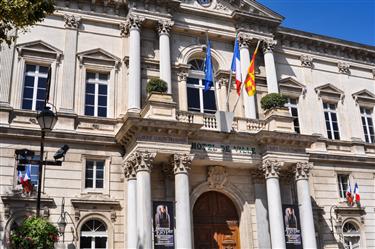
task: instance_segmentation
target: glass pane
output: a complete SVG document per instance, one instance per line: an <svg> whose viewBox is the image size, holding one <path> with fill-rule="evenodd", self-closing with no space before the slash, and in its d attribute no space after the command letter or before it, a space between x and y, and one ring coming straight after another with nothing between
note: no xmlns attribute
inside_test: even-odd
<svg viewBox="0 0 375 249"><path fill-rule="evenodd" d="M193 78L187 78L187 84L198 85L199 85L199 79Z"/></svg>
<svg viewBox="0 0 375 249"><path fill-rule="evenodd" d="M327 103L323 103L323 108L326 109L327 109L328 106Z"/></svg>
<svg viewBox="0 0 375 249"><path fill-rule="evenodd" d="M329 119L328 112L324 112L325 120L328 121Z"/></svg>
<svg viewBox="0 0 375 249"><path fill-rule="evenodd" d="M85 106L85 115L94 116L94 107L92 106Z"/></svg>
<svg viewBox="0 0 375 249"><path fill-rule="evenodd" d="M103 188L103 180L98 180L97 178L96 183L96 188Z"/></svg>
<svg viewBox="0 0 375 249"><path fill-rule="evenodd" d="M290 99L290 103L296 105L297 104L297 100L295 99Z"/></svg>
<svg viewBox="0 0 375 249"><path fill-rule="evenodd" d="M298 116L298 112L296 108L291 108L291 112L293 117L297 117Z"/></svg>
<svg viewBox="0 0 375 249"><path fill-rule="evenodd" d="M107 81L108 79L108 74L106 74L100 73L99 75L99 79L102 80L103 80Z"/></svg>
<svg viewBox="0 0 375 249"><path fill-rule="evenodd" d="M94 105L95 100L94 99L94 95L90 94L86 94L85 100L85 104L88 105Z"/></svg>
<svg viewBox="0 0 375 249"><path fill-rule="evenodd" d="M44 100L46 95L46 90L44 89L38 89L37 94L37 99L42 100Z"/></svg>
<svg viewBox="0 0 375 249"><path fill-rule="evenodd" d="M87 168L86 171L85 177L91 179L93 178L93 169L91 169Z"/></svg>
<svg viewBox="0 0 375 249"><path fill-rule="evenodd" d="M36 65L32 65L28 64L26 66L26 72L35 72L36 70Z"/></svg>
<svg viewBox="0 0 375 249"><path fill-rule="evenodd" d="M99 94L107 95L107 85L99 84Z"/></svg>
<svg viewBox="0 0 375 249"><path fill-rule="evenodd" d="M44 100L39 101L39 99L36 103L36 110L43 110L44 106Z"/></svg>
<svg viewBox="0 0 375 249"><path fill-rule="evenodd" d="M104 161L96 161L96 164L97 168L103 169L104 165Z"/></svg>
<svg viewBox="0 0 375 249"><path fill-rule="evenodd" d="M86 80L93 79L95 79L95 73L87 72L86 75Z"/></svg>
<svg viewBox="0 0 375 249"><path fill-rule="evenodd" d="M372 118L367 118L367 121L369 126L373 126L373 122Z"/></svg>
<svg viewBox="0 0 375 249"><path fill-rule="evenodd" d="M336 132L335 130L334 135L336 140L339 140L340 138L339 132Z"/></svg>
<svg viewBox="0 0 375 249"><path fill-rule="evenodd" d="M47 82L47 78L43 78L39 77L38 80L38 88L46 88Z"/></svg>
<svg viewBox="0 0 375 249"><path fill-rule="evenodd" d="M83 249L91 249L91 243L92 237L82 237L81 235L80 240L80 248Z"/></svg>
<svg viewBox="0 0 375 249"><path fill-rule="evenodd" d="M216 111L215 94L215 92L213 91L207 91L203 94L204 102L204 112L207 113L215 113Z"/></svg>
<svg viewBox="0 0 375 249"><path fill-rule="evenodd" d="M22 105L22 109L26 109L31 110L32 108L32 100L30 100L24 99Z"/></svg>
<svg viewBox="0 0 375 249"><path fill-rule="evenodd" d="M93 180L91 179L86 179L85 182L85 188L93 188Z"/></svg>
<svg viewBox="0 0 375 249"><path fill-rule="evenodd" d="M46 73L47 75L49 68L50 67L39 66L39 72L42 73Z"/></svg>
<svg viewBox="0 0 375 249"><path fill-rule="evenodd" d="M328 105L331 110L336 110L336 105L334 104L328 104Z"/></svg>
<svg viewBox="0 0 375 249"><path fill-rule="evenodd" d="M107 111L106 107L99 107L98 110L98 116L103 117L107 117Z"/></svg>
<svg viewBox="0 0 375 249"><path fill-rule="evenodd" d="M106 247L107 238L105 237L96 237L95 240L95 249L105 249Z"/></svg>
<svg viewBox="0 0 375 249"><path fill-rule="evenodd" d="M25 87L24 90L23 98L27 98L32 99L33 97L33 88L27 87Z"/></svg>
<svg viewBox="0 0 375 249"><path fill-rule="evenodd" d="M100 95L99 97L98 95L98 105L101 106L106 107L107 105L107 96Z"/></svg>
<svg viewBox="0 0 375 249"><path fill-rule="evenodd" d="M334 131L338 131L338 126L337 122L332 122L332 126Z"/></svg>
<svg viewBox="0 0 375 249"><path fill-rule="evenodd" d="M34 77L32 76L25 76L25 86L35 87L34 86Z"/></svg>
<svg viewBox="0 0 375 249"><path fill-rule="evenodd" d="M95 92L95 84L91 84L87 83L86 86L86 93L90 93L94 94Z"/></svg>
<svg viewBox="0 0 375 249"><path fill-rule="evenodd" d="M335 113L331 113L331 118L333 122L337 121L337 115Z"/></svg>
<svg viewBox="0 0 375 249"><path fill-rule="evenodd" d="M188 87L187 89L188 105L188 110L191 111L200 111L200 102L199 93L199 89L191 88Z"/></svg>
<svg viewBox="0 0 375 249"><path fill-rule="evenodd" d="M100 170L97 170L96 174L96 178L99 179L103 179L104 177L104 171Z"/></svg>

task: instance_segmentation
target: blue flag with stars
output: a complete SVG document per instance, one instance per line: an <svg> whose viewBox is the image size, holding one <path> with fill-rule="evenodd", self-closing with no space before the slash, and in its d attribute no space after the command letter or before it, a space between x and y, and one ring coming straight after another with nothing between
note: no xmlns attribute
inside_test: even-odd
<svg viewBox="0 0 375 249"><path fill-rule="evenodd" d="M205 74L205 86L204 91L206 91L210 89L213 84L213 70L211 56L211 48L210 41L208 41L207 44L206 54L204 70Z"/></svg>

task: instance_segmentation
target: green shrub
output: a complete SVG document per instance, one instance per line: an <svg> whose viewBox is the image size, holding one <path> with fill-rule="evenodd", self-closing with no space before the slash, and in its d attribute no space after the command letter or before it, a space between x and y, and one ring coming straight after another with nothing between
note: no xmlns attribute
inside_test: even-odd
<svg viewBox="0 0 375 249"><path fill-rule="evenodd" d="M265 95L261 100L261 106L263 110L268 110L273 108L284 107L287 102L287 98L284 96L278 93L272 93Z"/></svg>
<svg viewBox="0 0 375 249"><path fill-rule="evenodd" d="M49 221L43 218L37 217L30 217L25 219L22 225L13 230L10 237L12 249L50 249L54 248L54 243L58 241L58 231L56 227L52 225Z"/></svg>
<svg viewBox="0 0 375 249"><path fill-rule="evenodd" d="M167 84L164 80L157 78L153 78L148 81L146 89L148 93L154 92L158 92L163 93L167 92L168 89Z"/></svg>

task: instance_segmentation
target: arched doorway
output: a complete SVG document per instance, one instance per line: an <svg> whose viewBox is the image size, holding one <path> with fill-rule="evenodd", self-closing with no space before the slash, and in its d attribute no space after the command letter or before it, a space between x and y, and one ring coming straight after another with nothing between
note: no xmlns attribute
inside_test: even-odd
<svg viewBox="0 0 375 249"><path fill-rule="evenodd" d="M194 249L240 249L239 230L239 218L235 207L232 201L225 195L219 192L211 191L203 194L199 197L194 206L193 212L194 228Z"/></svg>

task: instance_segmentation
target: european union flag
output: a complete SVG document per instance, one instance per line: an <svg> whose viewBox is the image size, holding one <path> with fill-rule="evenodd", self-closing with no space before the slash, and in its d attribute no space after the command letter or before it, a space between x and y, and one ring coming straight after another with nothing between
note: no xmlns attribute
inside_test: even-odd
<svg viewBox="0 0 375 249"><path fill-rule="evenodd" d="M204 91L206 91L210 89L213 84L213 70L211 56L211 48L210 41L208 41L206 52L205 65L204 69L205 75L205 86Z"/></svg>

